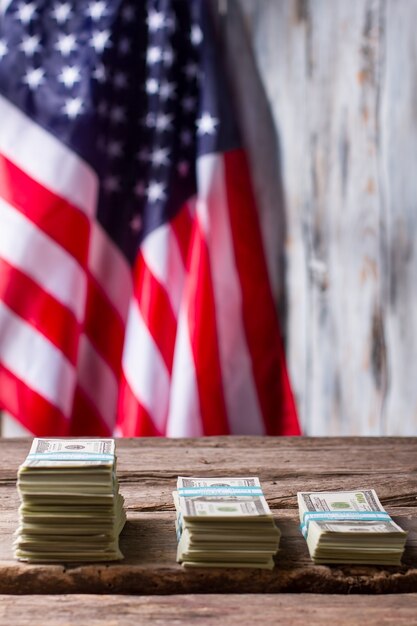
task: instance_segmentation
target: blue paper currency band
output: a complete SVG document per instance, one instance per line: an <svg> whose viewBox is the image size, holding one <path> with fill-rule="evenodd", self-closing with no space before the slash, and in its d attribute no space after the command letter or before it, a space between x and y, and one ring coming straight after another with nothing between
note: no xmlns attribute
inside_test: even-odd
<svg viewBox="0 0 417 626"><path fill-rule="evenodd" d="M78 453L75 455L69 452L66 453L35 453L29 454L27 458L30 460L43 460L48 461L52 460L67 461L113 461L115 456L108 454L86 453Z"/></svg>
<svg viewBox="0 0 417 626"><path fill-rule="evenodd" d="M340 521L390 521L391 519L388 513L375 511L327 511L323 512L319 511L315 512L308 511L304 513L302 524L300 526L303 536L306 537L308 533L308 529L310 521L323 521L327 522Z"/></svg>
<svg viewBox="0 0 417 626"><path fill-rule="evenodd" d="M260 496L264 495L261 488L257 487L247 487L243 486L231 487L217 487L195 487L179 488L178 491L179 495L183 497L208 496L249 496L253 495Z"/></svg>

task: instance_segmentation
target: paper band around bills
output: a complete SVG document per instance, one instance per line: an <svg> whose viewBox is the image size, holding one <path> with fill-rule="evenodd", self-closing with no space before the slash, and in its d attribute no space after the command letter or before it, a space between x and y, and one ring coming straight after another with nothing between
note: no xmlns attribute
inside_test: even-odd
<svg viewBox="0 0 417 626"><path fill-rule="evenodd" d="M342 521L390 521L391 517L388 513L380 511L327 511L323 512L319 511L305 511L303 518L303 522L300 526L303 535L306 539L308 533L309 523L312 521L323 521L327 522Z"/></svg>
<svg viewBox="0 0 417 626"><path fill-rule="evenodd" d="M193 487L179 488L178 491L179 496L184 497L209 496L264 496L261 487L237 486L212 486L210 487Z"/></svg>
<svg viewBox="0 0 417 626"><path fill-rule="evenodd" d="M109 454L105 453L102 454L98 453L78 453L74 454L71 450L71 452L47 453L32 453L27 455L27 460L59 461L114 461L114 455Z"/></svg>

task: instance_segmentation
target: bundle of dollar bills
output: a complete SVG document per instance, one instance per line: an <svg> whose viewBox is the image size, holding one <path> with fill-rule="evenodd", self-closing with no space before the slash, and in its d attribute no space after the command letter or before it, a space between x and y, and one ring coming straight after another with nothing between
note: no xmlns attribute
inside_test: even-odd
<svg viewBox="0 0 417 626"><path fill-rule="evenodd" d="M280 532L276 526L257 477L233 478L193 478L178 477L177 490L173 494L177 514L176 525L178 542L177 559L185 568L200 567L244 567L270 569L274 567L273 556L279 548Z"/></svg>
<svg viewBox="0 0 417 626"><path fill-rule="evenodd" d="M297 493L302 534L306 539L312 561L319 564L343 563L356 564L399 565L408 534L396 524L382 506L375 491L366 489L353 491L341 492Z"/></svg>
<svg viewBox="0 0 417 626"><path fill-rule="evenodd" d="M21 502L19 510L19 526L15 534L15 556L21 560L33 562L106 561L124 558L119 548L119 536L126 520L123 504L123 498L119 493L116 472L115 442L111 439L34 439L29 453L23 464L19 467L17 484Z"/></svg>

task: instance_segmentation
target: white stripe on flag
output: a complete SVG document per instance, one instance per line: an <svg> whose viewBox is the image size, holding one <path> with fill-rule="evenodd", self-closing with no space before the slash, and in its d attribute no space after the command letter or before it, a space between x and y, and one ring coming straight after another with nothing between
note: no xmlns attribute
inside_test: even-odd
<svg viewBox="0 0 417 626"><path fill-rule="evenodd" d="M132 276L130 266L125 258L109 237L99 223L93 222L91 230L91 237L88 262L88 266L92 275L106 294L111 303L120 316L123 322L126 321L129 303L132 292Z"/></svg>
<svg viewBox="0 0 417 626"><path fill-rule="evenodd" d="M218 334L219 348L224 394L231 434L265 434L265 428L260 408L253 374L251 356L248 348L242 316L242 302L239 276L233 252L234 248L230 225L225 180L224 164L222 156L209 154L199 158L197 164L198 189L199 193L196 206L198 218L206 235L206 240L209 251Z"/></svg>
<svg viewBox="0 0 417 626"><path fill-rule="evenodd" d="M1 122L0 145L0 152L32 178L57 195L66 199L85 213L91 218L95 215L96 210L98 187L98 177L89 165L52 135L35 123L12 104L0 95L0 118Z"/></svg>
<svg viewBox="0 0 417 626"><path fill-rule="evenodd" d="M79 385L111 430L113 429L116 417L118 394L118 383L113 372L107 364L98 353L85 335L80 335L79 354L77 366L79 377Z"/></svg>
<svg viewBox="0 0 417 626"><path fill-rule="evenodd" d="M84 317L87 282L85 273L78 263L60 246L35 226L32 222L6 202L0 197L0 257L36 281L44 291L50 294L61 303L73 311L78 321L82 321Z"/></svg>
<svg viewBox="0 0 417 626"><path fill-rule="evenodd" d="M131 389L138 401L148 412L156 427L160 432L164 431L168 408L170 381L169 374L161 355L142 317L136 301L132 300L129 309L125 340L125 345L122 362L124 374Z"/></svg>
<svg viewBox="0 0 417 626"><path fill-rule="evenodd" d="M54 405L60 408L64 415L69 416L71 412L76 378L75 370L58 349L41 334L12 312L0 300L0 352L4 366L27 385Z"/></svg>
<svg viewBox="0 0 417 626"><path fill-rule="evenodd" d="M177 334L173 365L169 411L166 432L166 436L173 437L198 437L204 435L200 414L200 408L195 369L187 320L186 310L181 309L178 319ZM207 372L208 377L211 372Z"/></svg>
<svg viewBox="0 0 417 626"><path fill-rule="evenodd" d="M141 248L142 253L148 267L153 275L166 290L174 313L177 314L180 304L185 273L185 271L177 240L170 225L165 225L158 228L148 235L144 241Z"/></svg>

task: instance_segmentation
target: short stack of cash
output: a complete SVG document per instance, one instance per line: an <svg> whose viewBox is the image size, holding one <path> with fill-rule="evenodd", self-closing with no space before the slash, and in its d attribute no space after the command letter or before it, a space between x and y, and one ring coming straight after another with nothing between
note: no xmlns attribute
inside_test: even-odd
<svg viewBox="0 0 417 626"><path fill-rule="evenodd" d="M375 491L363 489L354 491L340 492L298 493L298 500L301 529L307 543L312 560L319 564L343 563L356 564L400 565L401 559L408 534L396 524L382 506Z"/></svg>
<svg viewBox="0 0 417 626"><path fill-rule="evenodd" d="M115 442L111 439L34 439L30 452L18 471L18 489L21 500L19 511L19 526L15 536L15 556L21 560L33 562L106 561L124 558L119 548L119 536L126 519L123 507L123 497L119 494L116 467Z"/></svg>
<svg viewBox="0 0 417 626"><path fill-rule="evenodd" d="M273 555L277 552L281 533L275 525L272 514L264 497L258 477L232 478L193 478L178 477L177 490L173 495L177 514L176 525L178 542L177 559L185 568L200 567L237 567L270 569L274 567Z"/></svg>

